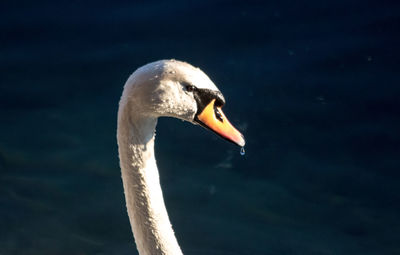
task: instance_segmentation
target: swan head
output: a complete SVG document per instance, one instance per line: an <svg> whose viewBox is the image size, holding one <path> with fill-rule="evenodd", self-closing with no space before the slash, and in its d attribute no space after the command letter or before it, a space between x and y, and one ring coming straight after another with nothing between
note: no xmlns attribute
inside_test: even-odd
<svg viewBox="0 0 400 255"><path fill-rule="evenodd" d="M240 146L245 146L245 141L243 135L231 124L224 114L221 109L225 102L223 95L206 74L198 68L194 67L188 63L175 60L162 60L153 62L139 68L131 75L125 85L124 93L121 99L121 104L128 104L133 112L157 118L162 116L175 117L196 124L200 125L214 132L223 138L231 142Z"/></svg>

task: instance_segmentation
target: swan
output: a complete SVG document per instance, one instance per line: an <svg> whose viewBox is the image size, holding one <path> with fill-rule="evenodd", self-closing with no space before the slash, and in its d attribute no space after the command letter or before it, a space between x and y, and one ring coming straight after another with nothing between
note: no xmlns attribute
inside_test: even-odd
<svg viewBox="0 0 400 255"><path fill-rule="evenodd" d="M155 130L158 117L173 117L199 125L211 130L223 138L242 147L246 144L244 138L238 130L234 128L225 116L221 109L225 102L223 95L204 72L185 62L174 60L161 60L139 67L126 81L119 104L117 130L117 138L121 172L127 210L136 246L140 255L178 255L182 253L174 234L164 203L154 152Z"/></svg>

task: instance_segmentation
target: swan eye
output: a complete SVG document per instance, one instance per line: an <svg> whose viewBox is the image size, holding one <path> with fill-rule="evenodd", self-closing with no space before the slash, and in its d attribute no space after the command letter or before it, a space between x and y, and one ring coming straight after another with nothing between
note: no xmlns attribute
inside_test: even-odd
<svg viewBox="0 0 400 255"><path fill-rule="evenodd" d="M222 122L223 122L223 119L222 115L218 109L219 108L214 108L214 110L216 118Z"/></svg>
<svg viewBox="0 0 400 255"><path fill-rule="evenodd" d="M187 84L185 85L186 91L191 92L195 90L195 87L193 85Z"/></svg>

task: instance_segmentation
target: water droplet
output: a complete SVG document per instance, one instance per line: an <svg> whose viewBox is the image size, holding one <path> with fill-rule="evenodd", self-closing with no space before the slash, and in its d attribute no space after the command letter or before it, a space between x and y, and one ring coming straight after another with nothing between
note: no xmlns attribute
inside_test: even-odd
<svg viewBox="0 0 400 255"><path fill-rule="evenodd" d="M241 147L240 151L240 155L244 156L245 155L245 151L244 147Z"/></svg>

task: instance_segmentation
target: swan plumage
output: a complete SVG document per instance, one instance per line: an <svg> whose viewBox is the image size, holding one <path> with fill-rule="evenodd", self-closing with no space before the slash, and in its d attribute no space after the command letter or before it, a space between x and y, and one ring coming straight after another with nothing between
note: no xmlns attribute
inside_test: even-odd
<svg viewBox="0 0 400 255"><path fill-rule="evenodd" d="M146 65L138 69L130 76L125 84L119 105L117 135L118 147L123 184L128 214L137 248L140 255L178 255L182 253L174 234L164 203L154 152L155 130L158 117L166 116L178 118L207 128L215 132L223 138L240 146L244 146L245 142L243 137L229 122L221 110L225 100L220 91L205 73L189 64L184 62L173 60L161 60Z"/></svg>

